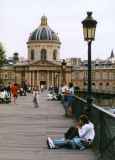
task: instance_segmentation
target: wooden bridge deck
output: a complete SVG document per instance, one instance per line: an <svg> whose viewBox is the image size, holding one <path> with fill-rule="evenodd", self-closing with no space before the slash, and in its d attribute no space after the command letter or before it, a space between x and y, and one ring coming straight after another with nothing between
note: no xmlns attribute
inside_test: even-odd
<svg viewBox="0 0 115 160"><path fill-rule="evenodd" d="M47 149L46 142L46 140L47 136L56 137L62 137L66 129L72 124L73 124L73 120L65 118L63 115L64 115L63 107L61 106L60 102L56 101L47 101L45 94L40 95L40 108L34 108L32 102L32 97L33 96L29 95L25 97L18 97L16 106L13 103L9 104L0 104L0 160L71 160L95 160L95 154L89 149L83 151L75 150L60 149L56 150L51 150Z"/></svg>

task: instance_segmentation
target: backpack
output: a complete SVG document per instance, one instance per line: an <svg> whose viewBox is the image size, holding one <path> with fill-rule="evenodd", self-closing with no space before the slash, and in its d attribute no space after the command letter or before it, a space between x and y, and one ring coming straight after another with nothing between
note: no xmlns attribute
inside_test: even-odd
<svg viewBox="0 0 115 160"><path fill-rule="evenodd" d="M78 129L73 126L71 126L64 135L65 139L70 139L70 140L77 136L79 136Z"/></svg>

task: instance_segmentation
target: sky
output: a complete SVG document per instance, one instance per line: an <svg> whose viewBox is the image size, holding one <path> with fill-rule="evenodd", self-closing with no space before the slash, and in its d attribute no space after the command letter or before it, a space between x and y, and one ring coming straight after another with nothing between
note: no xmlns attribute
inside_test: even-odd
<svg viewBox="0 0 115 160"><path fill-rule="evenodd" d="M0 0L0 41L3 45L5 49L7 57L11 57L14 52L18 52L21 57L27 58L27 47L26 43L28 40L30 33L39 26L41 20L41 16L46 15L48 19L48 24L59 36L61 43L60 58L67 58L74 57L83 59L87 59L87 42L84 41L81 21L85 19L87 11L93 11L93 18L98 22L96 30L95 41L92 42L92 59L105 59L109 57L112 49L115 50L115 0Z"/></svg>

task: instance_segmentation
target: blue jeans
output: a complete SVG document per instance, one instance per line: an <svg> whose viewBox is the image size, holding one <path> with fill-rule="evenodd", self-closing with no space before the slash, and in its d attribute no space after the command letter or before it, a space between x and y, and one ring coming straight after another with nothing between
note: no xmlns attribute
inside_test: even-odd
<svg viewBox="0 0 115 160"><path fill-rule="evenodd" d="M66 144L66 142L64 138L60 138L58 139L53 139L53 143L54 143L56 147L64 147Z"/></svg>
<svg viewBox="0 0 115 160"><path fill-rule="evenodd" d="M56 147L61 148L59 147L63 147L69 144L69 146L70 144L73 149L74 149L78 147L79 148L85 147L84 146L81 141L82 140L84 139L81 138L76 136L76 137L71 140L65 140L64 138L54 139L53 142L54 143Z"/></svg>
<svg viewBox="0 0 115 160"><path fill-rule="evenodd" d="M66 114L67 112L69 107L71 107L73 102L74 102L75 98L73 95L67 95L69 96L65 96L66 101L65 99L64 102L64 107Z"/></svg>

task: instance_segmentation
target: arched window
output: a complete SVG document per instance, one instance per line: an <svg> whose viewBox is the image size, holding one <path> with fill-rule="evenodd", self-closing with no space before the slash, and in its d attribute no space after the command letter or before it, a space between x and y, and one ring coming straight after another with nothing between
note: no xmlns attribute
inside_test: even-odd
<svg viewBox="0 0 115 160"><path fill-rule="evenodd" d="M106 86L109 86L109 83L107 81Z"/></svg>
<svg viewBox="0 0 115 160"><path fill-rule="evenodd" d="M88 83L84 82L84 86L88 85L86 84Z"/></svg>
<svg viewBox="0 0 115 160"><path fill-rule="evenodd" d="M41 60L46 60L47 58L47 51L44 49L42 49L41 52Z"/></svg>
<svg viewBox="0 0 115 160"><path fill-rule="evenodd" d="M31 52L31 60L34 60L35 58L34 49L32 49Z"/></svg>
<svg viewBox="0 0 115 160"><path fill-rule="evenodd" d="M57 50L54 50L53 53L53 60L56 60L57 58Z"/></svg>

